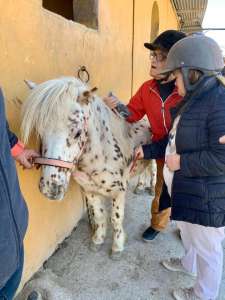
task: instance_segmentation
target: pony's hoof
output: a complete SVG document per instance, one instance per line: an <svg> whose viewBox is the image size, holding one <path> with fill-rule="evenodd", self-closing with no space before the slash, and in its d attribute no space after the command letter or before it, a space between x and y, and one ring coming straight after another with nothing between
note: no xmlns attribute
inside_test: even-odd
<svg viewBox="0 0 225 300"><path fill-rule="evenodd" d="M140 188L136 188L133 192L134 194L139 195L143 193L144 191L144 190Z"/></svg>
<svg viewBox="0 0 225 300"><path fill-rule="evenodd" d="M96 252L100 251L102 244L96 244L93 242L91 242L89 246L89 248L91 251L96 253Z"/></svg>
<svg viewBox="0 0 225 300"><path fill-rule="evenodd" d="M113 261L117 261L121 259L122 257L122 251L112 251L111 250L110 257Z"/></svg>
<svg viewBox="0 0 225 300"><path fill-rule="evenodd" d="M148 191L150 196L155 196L155 189L153 188L152 190L150 187L149 191Z"/></svg>

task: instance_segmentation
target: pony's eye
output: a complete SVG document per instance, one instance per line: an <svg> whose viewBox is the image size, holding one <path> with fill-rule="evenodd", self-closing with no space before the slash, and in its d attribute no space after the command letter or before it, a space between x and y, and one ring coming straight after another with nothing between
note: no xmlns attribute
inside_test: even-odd
<svg viewBox="0 0 225 300"><path fill-rule="evenodd" d="M76 134L74 138L76 139L80 136L82 131L80 129Z"/></svg>

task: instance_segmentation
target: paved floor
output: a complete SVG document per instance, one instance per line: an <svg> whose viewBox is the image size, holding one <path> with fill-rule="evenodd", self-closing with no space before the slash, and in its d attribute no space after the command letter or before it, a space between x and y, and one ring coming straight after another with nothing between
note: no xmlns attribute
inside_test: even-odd
<svg viewBox="0 0 225 300"><path fill-rule="evenodd" d="M99 252L94 253L89 250L90 235L86 218L80 222L77 228L72 232L71 236L64 241L55 253L44 265L44 267L27 286L17 298L16 300L24 300L31 289L35 288L41 292L44 300L172 300L171 290L178 287L187 287L193 285L194 281L186 275L170 272L164 269L159 263L160 260L173 256L181 256L183 252L182 246L176 232L176 228L174 223L170 224L169 228L158 236L153 242L149 243L143 242L140 237L144 229L148 226L149 220L150 197L146 192L139 195L128 192L127 197L125 221L125 228L128 235L128 241L122 257L120 261L112 261L109 257L109 253L111 246L111 234L109 230L105 244ZM219 300L225 300L225 270L224 268L223 278Z"/></svg>

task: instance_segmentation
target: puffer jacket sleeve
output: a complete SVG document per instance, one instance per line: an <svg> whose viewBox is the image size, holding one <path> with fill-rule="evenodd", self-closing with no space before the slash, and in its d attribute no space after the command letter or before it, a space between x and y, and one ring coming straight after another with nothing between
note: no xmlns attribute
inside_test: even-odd
<svg viewBox="0 0 225 300"><path fill-rule="evenodd" d="M191 177L214 176L220 176L225 174L225 144L219 144L219 138L225 134L225 89L223 89L223 93L219 92L215 96L214 104L212 105L211 110L208 115L207 125L208 127L208 148L201 151L189 153L181 154L181 171L184 176Z"/></svg>
<svg viewBox="0 0 225 300"><path fill-rule="evenodd" d="M156 142L154 142L150 144L143 145L142 147L144 154L144 159L160 159L165 158L165 152L168 141L168 136L166 136L166 137Z"/></svg>

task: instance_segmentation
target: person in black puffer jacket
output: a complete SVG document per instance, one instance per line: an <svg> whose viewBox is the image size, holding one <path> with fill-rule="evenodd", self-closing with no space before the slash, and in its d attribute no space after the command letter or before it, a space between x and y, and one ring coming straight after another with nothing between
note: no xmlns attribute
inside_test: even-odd
<svg viewBox="0 0 225 300"><path fill-rule="evenodd" d="M24 250L23 249L23 241L27 226L28 220L28 213L26 205L20 190L15 165L13 158L19 162L23 167L28 168L32 167L31 159L40 155L32 149L25 149L23 144L19 141L15 134L10 131L5 116L4 101L2 93L0 88L0 139L1 143L0 152L0 300L12 300L20 283L23 267Z"/></svg>
<svg viewBox="0 0 225 300"><path fill-rule="evenodd" d="M217 298L222 275L223 253L221 243L224 238L225 214L225 146L224 142L225 128L225 96L224 77L220 76L224 65L221 50L215 41L205 36L190 36L181 40L174 45L169 52L166 67L163 73L173 72L176 78L176 85L178 89L178 93L184 97L176 114L179 119L174 132L170 136L168 151L174 141L176 153L166 155L166 164L173 177L171 188L165 175L165 181L171 189L171 219L176 220L181 232L181 237L186 252L183 258L173 258L162 261L163 266L171 271L178 271L197 276L195 285L191 288L181 288L173 291L174 298L181 300L196 300L200 299L209 300Z"/></svg>

